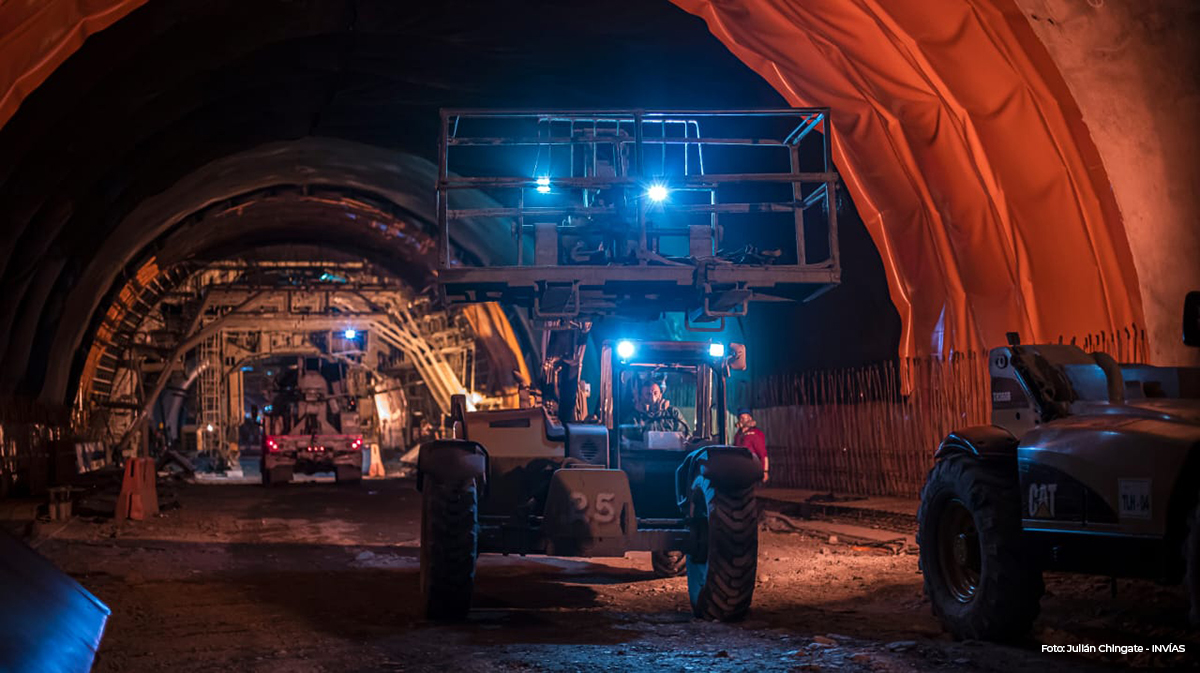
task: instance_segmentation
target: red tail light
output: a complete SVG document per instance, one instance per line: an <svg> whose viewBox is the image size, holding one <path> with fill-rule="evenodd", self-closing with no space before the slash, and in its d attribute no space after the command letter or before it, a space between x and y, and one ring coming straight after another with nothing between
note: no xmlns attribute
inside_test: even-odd
<svg viewBox="0 0 1200 673"><path fill-rule="evenodd" d="M279 451L279 448L276 442L273 438L268 438L266 442L268 452L274 453Z"/></svg>
<svg viewBox="0 0 1200 673"><path fill-rule="evenodd" d="M359 449L363 446L363 441L361 437L354 439L352 445L352 449Z"/></svg>

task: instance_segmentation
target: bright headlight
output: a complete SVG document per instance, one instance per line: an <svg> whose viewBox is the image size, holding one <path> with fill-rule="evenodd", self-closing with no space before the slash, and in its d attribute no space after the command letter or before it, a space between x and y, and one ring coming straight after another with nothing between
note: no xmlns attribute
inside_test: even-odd
<svg viewBox="0 0 1200 673"><path fill-rule="evenodd" d="M724 357L725 353L725 348L724 344L720 343L711 343L709 346L709 353L711 357L718 358Z"/></svg>
<svg viewBox="0 0 1200 673"><path fill-rule="evenodd" d="M633 342L627 340L623 340L617 343L617 353L620 358L627 359L633 356L635 349Z"/></svg>

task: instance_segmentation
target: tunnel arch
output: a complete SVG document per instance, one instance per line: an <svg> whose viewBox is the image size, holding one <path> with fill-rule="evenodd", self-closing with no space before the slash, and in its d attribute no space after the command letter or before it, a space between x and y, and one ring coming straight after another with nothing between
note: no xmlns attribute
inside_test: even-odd
<svg viewBox="0 0 1200 673"><path fill-rule="evenodd" d="M1016 4L1008 0L935 0L922 3L756 0L735 5L704 0L676 0L676 4L704 18L715 35L795 104L811 104L814 97L831 106L843 132L834 136L835 157L887 265L892 297L905 322L901 353L943 352L965 346L1002 344L1004 331L1017 331L1038 341L1145 326L1137 277L1121 217L1097 151L1067 87Z"/></svg>
<svg viewBox="0 0 1200 673"><path fill-rule="evenodd" d="M502 37L491 39L497 25L515 24L510 12L489 6L474 22L446 23L454 8L413 12L389 3L312 0L299 7L289 1L250 6L230 0L199 4L167 0L146 5L92 39L25 102L0 131L6 152L0 159L0 209L13 226L0 234L0 248L11 253L0 262L0 274L14 291L0 299L0 319L12 323L20 334L0 336L0 352L11 365L0 385L53 402L62 399L70 380L62 365L89 316L96 316L95 288L116 290L141 267L126 262L126 254L153 244L161 223L181 215L165 209L144 218L169 192L212 163L277 142L345 140L386 153L433 158L436 116L412 113L431 110L448 95L458 103L528 100L532 89L546 102L558 102L553 86L589 78L608 91L623 84L623 73L597 64L592 71L554 73L514 88L495 78L504 65L528 69L539 64L526 53L514 54ZM626 6L625 15L641 14L639 22L620 20L597 38L623 46L655 32L655 19ZM488 44L474 46L470 56L480 71L472 82L446 76L461 71L464 44L482 37ZM421 194L419 210L432 208L432 178L413 173L406 177ZM765 84L754 80L738 96L761 102L778 100ZM688 88L685 81L667 80L658 95L664 102ZM548 7L543 25L561 24L570 11ZM651 51L680 51L688 36L676 36ZM354 179L342 174L321 184L355 189ZM388 71L398 60L422 65L416 73ZM546 35L539 26L520 26L523 35ZM743 72L743 66L727 55L723 67ZM218 47L204 42L229 26ZM359 108L383 105L380 113L364 116ZM556 47L566 50L575 36L561 36ZM448 34L431 34L430 26L453 27ZM691 73L712 74L710 64ZM609 96L584 91L598 102ZM137 215L142 226L127 225ZM305 183L306 175L287 182Z"/></svg>
<svg viewBox="0 0 1200 673"><path fill-rule="evenodd" d="M885 264L891 295L904 320L900 354L923 354L990 345L1014 327L1032 339L1047 340L1144 323L1137 270L1106 173L1069 90L1013 0L939 0L927 3L831 0L801 5L781 0L749 0L739 3L676 0L675 4L705 21L713 34L790 102L828 104L835 109L839 165ZM175 47L188 85L168 96L120 80L106 102L126 96L147 124L165 109L174 122L141 139L138 150L165 143L157 157L193 150L206 160L224 155L255 135L227 136L214 148L172 139L173 130L193 141L214 115L213 103L246 95L245 125L259 131L275 122L274 136L299 137L331 129L371 144L416 147L433 135L420 121L397 129L383 124L345 131L353 116L338 99L348 78L355 87L386 92L384 67L366 65L358 46L375 58L396 54L383 45L403 33L416 45L395 63L422 64L399 75L419 97L463 104L560 103L554 84L566 86L563 73L539 74L508 88L483 83L531 61L491 36L494 26L527 19L484 11L438 38L429 29L447 24L443 10L406 11L384 3L312 0L290 14L282 4L257 11L279 16L255 36L234 2L216 2L193 8L167 0L112 0L91 5L92 13L51 12L23 15L26 9L9 7L11 24L25 26L42 41L16 44L0 107L0 122L8 121L24 97L41 95L41 82L96 92L87 66L68 59L90 32L123 30L126 44L106 44L110 61L142 75L157 72L144 56L147 43L172 46L187 25L199 36L227 24L231 33L206 61L201 36ZM17 298L0 302L0 314L26 324L80 278L70 259L17 268ZM626 91L619 103L704 102L683 92L697 76L729 74L730 62L706 62L652 91ZM547 6L526 31L552 40L549 52L578 41L572 10ZM479 79L455 84L449 97L440 77L444 43L472 49ZM20 202L13 209L48 232L80 209L79 202ZM37 253L61 244L47 234L35 236L19 232L13 248ZM268 76L240 89L218 75L240 67ZM747 103L770 103L774 97L755 82L731 90ZM127 205L144 198L117 177L102 186ZM1012 156L1028 129L1036 132L1037 149L1026 157ZM18 134L13 152L29 155L39 134ZM574 98L612 104L611 85ZM687 48L695 34L663 35L664 45ZM48 129L52 119L19 119L22 129ZM647 38L655 19L618 37ZM278 74L267 66L308 53ZM25 388L55 391L62 386L28 383ZM99 118L120 118L119 108ZM206 98L205 82L218 92ZM596 3L603 10L621 3Z"/></svg>
<svg viewBox="0 0 1200 673"><path fill-rule="evenodd" d="M272 143L207 164L141 205L115 227L67 299L63 314L67 327L58 331L51 347L44 394L52 399L72 396L70 387L85 364L71 355L80 352L117 296L134 281L143 288L178 265L195 266L248 249L284 243L310 243L363 257L401 279L417 293L428 289L434 277L433 165L423 159L356 143L324 138L308 138L293 142ZM488 221L466 223L465 236L452 242L460 253L481 260L510 254L511 240ZM463 199L479 199L478 195L464 194Z"/></svg>

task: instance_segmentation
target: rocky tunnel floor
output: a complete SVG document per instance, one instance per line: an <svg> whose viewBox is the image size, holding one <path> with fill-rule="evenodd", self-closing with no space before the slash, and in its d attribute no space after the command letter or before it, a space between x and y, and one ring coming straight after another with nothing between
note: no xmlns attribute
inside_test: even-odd
<svg viewBox="0 0 1200 673"><path fill-rule="evenodd" d="M1107 578L1049 575L1042 614L1029 641L1013 646L954 641L942 632L923 597L916 555L837 543L809 534L762 532L760 539L759 581L750 618L738 624L703 622L690 617L684 578L654 579L646 553L619 559L567 559L486 555L480 560L473 611L465 624L442 624L423 621L418 608L419 501L411 481L395 479L347 487L319 482L267 489L248 485L181 485L174 494L180 505L149 521L116 525L110 520L78 517L66 524L47 524L33 544L114 610L95 664L95 671L625 671L767 671L1092 670L1117 666L1191 668L1200 662L1186 625L1186 603L1181 588L1121 580L1114 591ZM1187 644L1187 654L1042 654L1042 644Z"/></svg>

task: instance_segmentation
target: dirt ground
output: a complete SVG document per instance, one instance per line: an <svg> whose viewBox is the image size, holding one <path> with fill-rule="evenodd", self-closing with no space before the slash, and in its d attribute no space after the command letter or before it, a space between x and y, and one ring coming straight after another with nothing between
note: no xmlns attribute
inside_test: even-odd
<svg viewBox="0 0 1200 673"><path fill-rule="evenodd" d="M180 505L151 520L117 526L109 519L78 517L65 524L46 524L33 544L114 610L95 665L95 671L572 671L767 671L1091 670L1116 666L1191 668L1200 663L1200 648L1179 625L1186 623L1186 602L1180 588L1122 579L1114 590L1107 578L1050 575L1041 617L1030 640L1018 646L953 641L941 631L923 597L916 555L828 541L823 535L763 531L760 540L759 581L750 618L739 624L702 623L689 616L684 578L653 579L647 553L612 559L483 556L480 561L474 607L466 624L426 623L418 614L419 500L410 480L390 479L351 487L312 482L271 489L250 485L178 485L163 497ZM1042 654L1041 644L1187 644L1187 654Z"/></svg>

